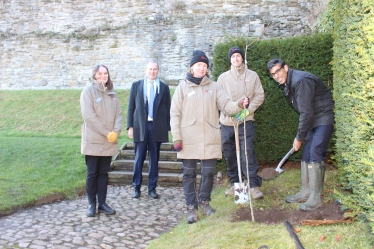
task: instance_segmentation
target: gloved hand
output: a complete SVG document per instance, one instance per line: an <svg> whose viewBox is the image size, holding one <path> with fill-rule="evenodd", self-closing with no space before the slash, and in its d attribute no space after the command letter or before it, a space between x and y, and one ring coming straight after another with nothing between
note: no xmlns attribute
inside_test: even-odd
<svg viewBox="0 0 374 249"><path fill-rule="evenodd" d="M180 152L182 150L183 146L182 145L182 141L180 140L178 140L174 142L174 149L178 152Z"/></svg>
<svg viewBox="0 0 374 249"><path fill-rule="evenodd" d="M236 114L232 115L233 117L236 116L234 117L238 120L237 121L241 122L245 120L245 119L250 113L248 109L243 109L242 111Z"/></svg>
<svg viewBox="0 0 374 249"><path fill-rule="evenodd" d="M246 97L244 98L238 102L239 107L245 109L243 108L247 108L249 105L250 101L248 97Z"/></svg>
<svg viewBox="0 0 374 249"><path fill-rule="evenodd" d="M114 132L109 132L107 136L108 142L111 142L112 143L116 141L118 137L118 133Z"/></svg>

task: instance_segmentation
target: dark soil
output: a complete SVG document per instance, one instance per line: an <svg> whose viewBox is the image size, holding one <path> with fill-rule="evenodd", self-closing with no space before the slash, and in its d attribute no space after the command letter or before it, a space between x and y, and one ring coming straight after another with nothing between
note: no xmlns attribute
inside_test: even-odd
<svg viewBox="0 0 374 249"><path fill-rule="evenodd" d="M275 170L279 164L279 160L278 162L270 163L262 162L264 163L259 163L259 169L258 174L265 180L272 179L276 177L276 176L280 174ZM286 161L281 167L282 170L293 169L300 169L300 161ZM325 160L326 166L329 166L334 167L333 162L328 153Z"/></svg>
<svg viewBox="0 0 374 249"><path fill-rule="evenodd" d="M263 180L271 179L275 178L275 177L280 174L276 171L274 170L277 168L278 164L278 162L274 162L276 163L260 163L259 171L259 175L263 178L266 178ZM300 169L300 162L298 161L287 161L282 165L281 170L296 169Z"/></svg>
<svg viewBox="0 0 374 249"><path fill-rule="evenodd" d="M259 209L253 208L253 214L255 222L267 224L271 224L282 223L286 221L293 225L299 225L304 220L344 220L344 213L340 207L340 203L336 202L332 202L330 203L326 203L321 207L315 210L311 211L289 210L279 209L275 207L272 207L268 209ZM278 162L269 164L265 163L260 163L259 174L264 180L274 179L279 173L274 170L278 166ZM252 221L252 216L251 211L249 206L247 207L242 207L233 214L232 221ZM300 169L300 162L290 161L286 161L282 167L280 167L284 170L291 169ZM327 158L327 165L331 164L331 161Z"/></svg>
<svg viewBox="0 0 374 249"><path fill-rule="evenodd" d="M258 175L260 175L263 179L264 180L269 180L273 179L280 174L280 173L275 170L277 168L278 164L279 163L261 163ZM300 162L291 161L287 161L282 165L281 170L294 169L299 169L300 167Z"/></svg>
<svg viewBox="0 0 374 249"><path fill-rule="evenodd" d="M253 214L255 222L267 224L271 225L278 223L282 223L286 221L293 225L300 225L303 220L344 220L344 212L340 208L340 203L336 202L331 202L333 203L325 204L319 208L315 210L311 211L290 210L286 210L278 209L274 207L264 210L260 210L253 207ZM232 221L252 221L252 217L250 207L241 208L235 212L233 216Z"/></svg>
<svg viewBox="0 0 374 249"><path fill-rule="evenodd" d="M277 171L273 168L265 168L258 174L263 180L267 180L272 179L279 175L281 173Z"/></svg>

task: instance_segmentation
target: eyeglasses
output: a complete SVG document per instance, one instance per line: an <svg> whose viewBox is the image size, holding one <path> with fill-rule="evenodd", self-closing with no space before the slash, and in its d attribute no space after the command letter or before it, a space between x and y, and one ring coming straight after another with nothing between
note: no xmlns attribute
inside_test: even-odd
<svg viewBox="0 0 374 249"><path fill-rule="evenodd" d="M274 77L274 76L279 74L281 69L283 69L284 66L282 66L276 70L275 71L274 73L270 73L270 75L273 79Z"/></svg>

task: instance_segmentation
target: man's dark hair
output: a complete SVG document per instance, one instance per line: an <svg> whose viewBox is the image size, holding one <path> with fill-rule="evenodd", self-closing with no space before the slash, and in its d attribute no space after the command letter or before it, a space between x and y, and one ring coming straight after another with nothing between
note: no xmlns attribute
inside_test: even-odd
<svg viewBox="0 0 374 249"><path fill-rule="evenodd" d="M269 75L270 73L270 71L274 66L279 65L282 67L283 67L287 64L284 61L278 58L274 58L268 62L267 65L267 71Z"/></svg>

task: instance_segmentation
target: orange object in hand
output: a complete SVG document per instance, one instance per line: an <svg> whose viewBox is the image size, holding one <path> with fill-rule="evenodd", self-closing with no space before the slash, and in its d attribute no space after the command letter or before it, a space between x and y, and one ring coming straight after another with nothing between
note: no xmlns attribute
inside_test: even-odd
<svg viewBox="0 0 374 249"><path fill-rule="evenodd" d="M118 133L114 132L109 132L107 136L108 141L112 143L116 141L118 137Z"/></svg>

